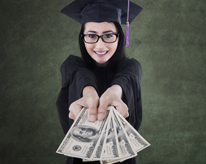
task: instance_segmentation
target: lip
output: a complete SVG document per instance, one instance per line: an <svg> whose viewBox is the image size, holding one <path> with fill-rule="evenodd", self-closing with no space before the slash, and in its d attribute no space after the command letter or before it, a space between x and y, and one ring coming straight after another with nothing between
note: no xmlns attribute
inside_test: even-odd
<svg viewBox="0 0 206 164"><path fill-rule="evenodd" d="M94 51L95 54L100 57L104 56L108 54L108 51ZM105 53L104 54L104 52L105 52ZM102 53L102 54L101 55L101 53Z"/></svg>

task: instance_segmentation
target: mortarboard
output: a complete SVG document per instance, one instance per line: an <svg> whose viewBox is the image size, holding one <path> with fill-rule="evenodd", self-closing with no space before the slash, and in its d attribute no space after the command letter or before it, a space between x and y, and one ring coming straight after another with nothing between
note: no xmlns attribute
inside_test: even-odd
<svg viewBox="0 0 206 164"><path fill-rule="evenodd" d="M111 22L117 22L120 24L125 24L127 25L126 30L126 46L130 45L129 44L128 41L129 25L142 10L142 8L136 4L127 0L75 0L61 10L62 13L72 18L78 22L82 24L86 23L87 22L102 22L106 21Z"/></svg>

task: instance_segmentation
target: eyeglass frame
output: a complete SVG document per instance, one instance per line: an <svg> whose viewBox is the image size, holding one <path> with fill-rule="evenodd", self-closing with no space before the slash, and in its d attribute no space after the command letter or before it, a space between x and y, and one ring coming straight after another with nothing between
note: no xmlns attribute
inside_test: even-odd
<svg viewBox="0 0 206 164"><path fill-rule="evenodd" d="M94 44L98 42L100 37L104 43L112 43L116 42L118 37L119 37L120 34L119 33L117 34L113 33L109 33L115 35L116 36L116 40L112 42L105 42L103 38L104 35L107 35L105 34L101 35L93 34L81 34L82 39L83 37L84 42L90 44ZM96 42L86 42L84 38L84 37L88 35L96 35L98 38Z"/></svg>

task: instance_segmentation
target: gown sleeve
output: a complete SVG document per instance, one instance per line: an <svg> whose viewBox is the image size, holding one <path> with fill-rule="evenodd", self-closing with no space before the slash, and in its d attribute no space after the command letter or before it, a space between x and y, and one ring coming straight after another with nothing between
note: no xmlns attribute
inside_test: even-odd
<svg viewBox="0 0 206 164"><path fill-rule="evenodd" d="M56 103L57 108L60 121L62 127L65 134L66 134L73 122L73 120L69 119L68 114L69 116L69 108L70 104L79 99L82 97L82 92L84 87L88 86L92 86L97 90L96 78L93 73L84 67L84 63L81 58L71 55L70 55L62 64L60 69L62 77L62 87L59 93Z"/></svg>
<svg viewBox="0 0 206 164"><path fill-rule="evenodd" d="M140 64L137 60L133 59L127 59L126 61L120 62L117 66L117 72L114 76L111 86L115 84L117 84L121 86L123 91L123 98L122 96L123 101L127 104L129 111L129 116L127 119L133 127L137 130L139 129L142 119L142 107L141 90L140 85L142 77L142 69Z"/></svg>
<svg viewBox="0 0 206 164"><path fill-rule="evenodd" d="M96 78L95 76L90 70L86 69L86 67L84 61L79 57L72 55L70 55L63 63L61 66L60 70L62 75L62 85L63 87L67 86L69 82L71 82L75 77L76 79L74 80L78 80L77 82L80 89L80 91L82 91L84 87L90 85L88 86L93 86L96 90L98 89L96 83Z"/></svg>

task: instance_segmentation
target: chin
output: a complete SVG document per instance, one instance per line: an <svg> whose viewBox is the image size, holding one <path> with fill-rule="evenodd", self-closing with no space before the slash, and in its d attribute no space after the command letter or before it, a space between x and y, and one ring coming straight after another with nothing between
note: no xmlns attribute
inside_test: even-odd
<svg viewBox="0 0 206 164"><path fill-rule="evenodd" d="M108 62L107 61L105 62L96 61L96 64L99 66L107 66Z"/></svg>

